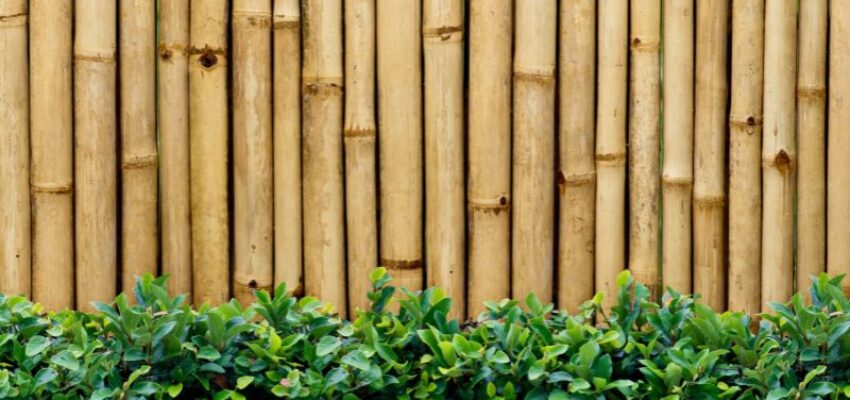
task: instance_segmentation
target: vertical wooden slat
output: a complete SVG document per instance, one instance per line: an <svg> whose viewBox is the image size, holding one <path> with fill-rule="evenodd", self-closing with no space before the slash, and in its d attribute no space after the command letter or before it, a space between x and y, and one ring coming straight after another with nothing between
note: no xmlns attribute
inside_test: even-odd
<svg viewBox="0 0 850 400"><path fill-rule="evenodd" d="M369 304L367 294L371 287L369 271L378 266L376 163L375 144L376 140L375 101L375 0L350 0L345 3L345 114L344 129L346 196L346 218L348 257L349 315L354 315L357 308L368 309Z"/></svg>
<svg viewBox="0 0 850 400"><path fill-rule="evenodd" d="M389 269L393 276L395 285L413 290L421 290L423 281L422 258L422 202L423 192L422 146L421 9L421 0L377 0L377 64L378 96L378 129L381 135L378 145L379 149L380 215L380 263Z"/></svg>
<svg viewBox="0 0 850 400"><path fill-rule="evenodd" d="M425 117L426 251L428 286L441 286L453 300L450 317L463 318L465 313L465 274L464 171L464 98L463 94L464 68L463 0L423 0L423 37L425 96Z"/></svg>
<svg viewBox="0 0 850 400"><path fill-rule="evenodd" d="M716 310L724 310L726 301L725 238L724 222L725 196L725 157L727 126L726 120L727 92L727 39L729 2L725 0L697 1L697 26L695 82L694 167L693 224L694 292L700 294L705 302Z"/></svg>
<svg viewBox="0 0 850 400"><path fill-rule="evenodd" d="M160 199L161 257L162 273L169 275L168 288L172 295L187 294L191 303L192 282L190 208L188 87L188 60L190 4L188 0L161 0L159 14L158 79L158 124L160 147Z"/></svg>
<svg viewBox="0 0 850 400"><path fill-rule="evenodd" d="M795 137L796 63L788 60L796 60L797 29L797 3L783 0L767 0L765 12L764 132L762 150L763 180L763 194L764 198L762 226L762 309L769 310L768 303L774 301L784 302L790 298L793 287L793 248L796 151Z"/></svg>
<svg viewBox="0 0 850 400"><path fill-rule="evenodd" d="M245 305L253 300L253 290L270 289L273 283L272 248L273 234L272 139L271 2L267 0L235 0L233 4L232 26L233 42L233 132L235 221L234 226L234 257L233 284L234 296Z"/></svg>
<svg viewBox="0 0 850 400"><path fill-rule="evenodd" d="M730 140L729 151L729 229L728 233L729 255L728 309L734 311L757 312L761 310L761 153L763 88L764 28L764 0L735 0L732 9L732 50L731 109L729 117Z"/></svg>
<svg viewBox="0 0 850 400"><path fill-rule="evenodd" d="M305 19L304 30L304 50L302 71L303 129L303 148L304 198L309 200L304 203L304 245L306 293L334 305L343 316L346 311L345 241L344 234L342 158L343 154L343 83L342 0L308 0L302 4Z"/></svg>
<svg viewBox="0 0 850 400"><path fill-rule="evenodd" d="M75 7L74 78L75 134L76 275L77 307L85 311L93 311L92 302L97 301L108 302L116 295L117 277L117 206L116 189L117 167L116 80L117 15L116 2L105 2L98 0L76 0Z"/></svg>
<svg viewBox="0 0 850 400"><path fill-rule="evenodd" d="M190 174L193 276L193 299L196 306L207 302L216 304L226 301L230 296L229 249L228 171L228 145L227 34L228 6L226 0L192 2L190 21L189 82Z"/></svg>
<svg viewBox="0 0 850 400"><path fill-rule="evenodd" d="M32 0L30 4L30 93L31 133L32 247L32 274L33 300L42 303L49 311L74 307L74 295L73 170L72 22L73 18L73 4L71 0Z"/></svg>
<svg viewBox="0 0 850 400"><path fill-rule="evenodd" d="M827 213L828 217L827 250L827 269L830 274L835 275L850 272L850 206L850 171L845 162L850 159L850 94L850 2L831 1L829 23L830 28L828 105L828 198ZM850 283L846 279L843 283L845 293L850 292Z"/></svg>
<svg viewBox="0 0 850 400"><path fill-rule="evenodd" d="M24 0L7 0L0 3L0 186L0 280L0 293L30 295L31 289L31 227L29 179L30 170L29 149L29 95L27 26L28 22L28 2Z"/></svg>
<svg viewBox="0 0 850 400"><path fill-rule="evenodd" d="M636 281L648 286L654 298L658 294L659 274L659 228L660 162L659 158L660 124L660 76L661 4L658 0L636 0L631 3L631 33L630 46L631 60L629 126L629 267Z"/></svg>
<svg viewBox="0 0 850 400"><path fill-rule="evenodd" d="M468 164L469 168L467 194L469 244L468 249L468 312L471 317L485 310L484 302L506 298L510 295L510 221L511 197L510 193L511 171L511 76L513 11L511 1L472 0L470 4L469 49L469 82L468 127L469 131Z"/></svg>
<svg viewBox="0 0 850 400"><path fill-rule="evenodd" d="M615 301L616 289L614 282L617 275L625 266L625 240L626 132L626 96L628 33L628 2L624 0L600 0L598 4L598 77L595 151L597 176L595 234L595 251L596 291L605 293L605 305L611 305Z"/></svg>
<svg viewBox="0 0 850 400"><path fill-rule="evenodd" d="M275 284L286 283L288 290L292 293L303 294L301 153L301 21L299 0L275 0L273 13L274 43L274 113L273 117L274 141L274 240L275 246L274 265Z"/></svg>

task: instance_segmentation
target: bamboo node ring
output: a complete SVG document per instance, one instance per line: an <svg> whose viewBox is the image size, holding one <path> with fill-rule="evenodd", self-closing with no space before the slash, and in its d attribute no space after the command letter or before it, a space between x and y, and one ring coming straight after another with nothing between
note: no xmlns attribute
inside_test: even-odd
<svg viewBox="0 0 850 400"><path fill-rule="evenodd" d="M416 270L422 268L422 260L397 260L381 259L381 265L385 267L390 270Z"/></svg>
<svg viewBox="0 0 850 400"><path fill-rule="evenodd" d="M148 166L156 165L158 156L157 153L149 153L151 154L133 155L125 156L122 165L123 169L137 169L142 168Z"/></svg>

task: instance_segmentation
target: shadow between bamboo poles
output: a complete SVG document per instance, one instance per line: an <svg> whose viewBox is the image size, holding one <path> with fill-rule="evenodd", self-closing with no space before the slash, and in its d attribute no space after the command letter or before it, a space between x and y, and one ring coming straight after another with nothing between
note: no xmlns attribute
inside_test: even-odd
<svg viewBox="0 0 850 400"><path fill-rule="evenodd" d="M73 5L71 0L31 0L30 5L29 37L30 45L30 103L31 143L32 241L32 276L33 300L43 304L47 310L56 311L74 306L73 166L72 23L73 19Z"/></svg>

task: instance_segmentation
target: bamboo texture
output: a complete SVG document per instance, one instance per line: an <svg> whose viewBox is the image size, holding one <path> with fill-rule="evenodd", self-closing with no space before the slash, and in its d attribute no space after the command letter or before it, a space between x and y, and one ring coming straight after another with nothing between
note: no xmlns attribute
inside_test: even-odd
<svg viewBox="0 0 850 400"><path fill-rule="evenodd" d="M232 13L233 89L233 108L234 200L234 250L233 289L235 298L246 304L253 301L253 290L270 290L273 284L273 209L272 166L273 160L272 137L271 4L268 0L234 0Z"/></svg>
<svg viewBox="0 0 850 400"><path fill-rule="evenodd" d="M160 240L162 273L169 275L168 289L171 294L192 293L192 265L190 215L189 144L189 114L188 60L190 5L188 0L160 0L159 16L158 77L157 91L160 168L159 172L160 208Z"/></svg>
<svg viewBox="0 0 850 400"><path fill-rule="evenodd" d="M850 159L850 132L847 128L850 124L850 3L832 1L830 5L829 36L830 43L829 47L828 144L828 196L827 213L829 217L827 239L827 271L831 274L838 274L850 272L850 233L850 207L846 207L850 199L850 169L846 168L846 160ZM848 294L849 283L844 283L844 291Z"/></svg>
<svg viewBox="0 0 850 400"><path fill-rule="evenodd" d="M349 315L355 315L355 309L368 309L369 303L366 294L371 288L369 272L378 265L377 233L377 221L376 154L375 147L376 137L375 104L375 0L348 0L345 4L345 83L346 87L344 129L346 200L346 229L349 281Z"/></svg>
<svg viewBox="0 0 850 400"><path fill-rule="evenodd" d="M229 268L230 246L228 192L228 124L229 120L227 75L228 71L227 43L228 5L227 0L213 0L201 2L194 2L190 11L189 97L190 177L193 300L196 305L206 303L217 304L227 301L230 295L230 272Z"/></svg>
<svg viewBox="0 0 850 400"><path fill-rule="evenodd" d="M72 46L73 4L71 0L32 0L30 4L29 14L30 70L30 131L32 215L32 279L33 299L41 303L49 310L59 310L74 307L74 268L73 179L73 147Z"/></svg>
<svg viewBox="0 0 850 400"><path fill-rule="evenodd" d="M76 0L75 5L74 68L75 174L76 302L78 308L87 311L93 310L92 301L108 302L115 296L117 287L117 187L117 143L116 74L117 22L116 3L93 0Z"/></svg>
<svg viewBox="0 0 850 400"><path fill-rule="evenodd" d="M345 257L343 179L343 97L342 20L343 12L341 0L308 0L302 4L305 21L303 35L304 55L302 67L304 198L310 200L304 204L304 252L306 293L318 297L331 304L344 316L347 309L345 281Z"/></svg>
<svg viewBox="0 0 850 400"><path fill-rule="evenodd" d="M733 6L732 21L731 103L729 119L730 138L729 151L729 210L728 233L729 249L728 308L734 311L757 312L761 310L761 148L762 126L764 34L764 0L736 0Z"/></svg>
<svg viewBox="0 0 850 400"><path fill-rule="evenodd" d="M472 0L470 4L469 43L468 156L469 171L467 193L468 223L468 289L467 298L468 316L473 317L485 310L484 301L509 297L510 293L511 125L511 78L513 11L511 3L485 0Z"/></svg>

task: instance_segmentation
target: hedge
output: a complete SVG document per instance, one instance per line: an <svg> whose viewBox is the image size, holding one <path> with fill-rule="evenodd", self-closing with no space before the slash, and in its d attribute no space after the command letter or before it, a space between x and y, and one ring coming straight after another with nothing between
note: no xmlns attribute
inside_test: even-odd
<svg viewBox="0 0 850 400"><path fill-rule="evenodd" d="M738 312L717 313L692 298L669 291L659 304L649 301L649 289L633 283L628 271L619 276L617 305L608 311L601 308L601 294L584 304L580 313L571 316L529 295L522 306L516 299L492 303L477 319L463 323L445 318L452 302L436 287L415 294L404 290L397 295L384 268L372 272L371 310L360 311L351 323L335 316L331 307L312 297L292 298L282 286L273 295L257 291L255 304L245 307L236 302L194 310L180 297L168 297L164 278L142 277L135 286L135 305L122 294L110 305L98 304L96 314L68 311L49 313L22 297L0 296L0 397L34 399L197 399L336 398L346 399L479 398L508 399L830 399L850 397L850 303L840 287L841 278L814 277L809 305L798 294L787 304L773 304L773 313L761 314L751 330L751 317ZM387 307L397 300L401 307Z"/></svg>

